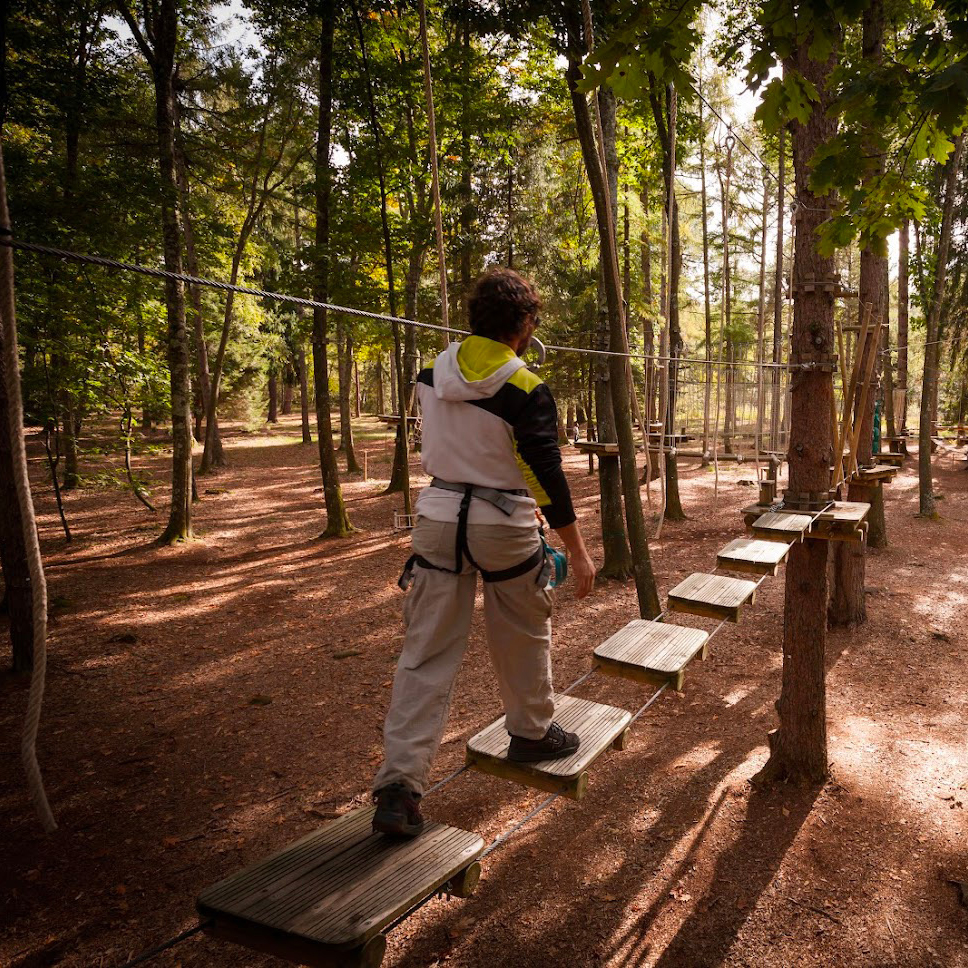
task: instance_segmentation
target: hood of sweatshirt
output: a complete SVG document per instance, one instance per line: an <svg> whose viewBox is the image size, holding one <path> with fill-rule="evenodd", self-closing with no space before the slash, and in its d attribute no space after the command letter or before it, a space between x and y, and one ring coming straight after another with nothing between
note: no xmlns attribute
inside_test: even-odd
<svg viewBox="0 0 968 968"><path fill-rule="evenodd" d="M433 386L436 398L451 401L464 401L484 399L493 396L516 371L526 365L507 344L483 337L472 335L460 343L453 343L435 359Z"/></svg>

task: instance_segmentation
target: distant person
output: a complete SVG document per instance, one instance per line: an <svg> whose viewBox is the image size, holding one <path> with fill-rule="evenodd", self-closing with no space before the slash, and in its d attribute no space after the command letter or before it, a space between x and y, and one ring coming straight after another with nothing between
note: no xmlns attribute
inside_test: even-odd
<svg viewBox="0 0 968 968"><path fill-rule="evenodd" d="M465 651L474 608L478 570L482 575L487 639L505 709L510 761L531 762L567 757L579 749L579 737L553 722L554 704L550 657L552 598L536 515L538 506L567 549L578 599L591 592L595 570L579 530L561 460L556 407L551 391L521 360L539 323L540 298L531 284L511 269L494 269L478 279L469 302L471 337L451 345L417 376L423 431L422 466L434 479L419 495L412 556L400 581L403 587L414 580L403 605L406 634L384 730L385 760L373 784L376 801L373 830L397 836L416 836L424 825L419 805L446 722L454 681Z"/></svg>

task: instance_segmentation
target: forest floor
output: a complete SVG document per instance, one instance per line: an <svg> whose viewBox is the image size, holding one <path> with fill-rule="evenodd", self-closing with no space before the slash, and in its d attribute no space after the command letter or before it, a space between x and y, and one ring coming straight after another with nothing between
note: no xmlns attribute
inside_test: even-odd
<svg viewBox="0 0 968 968"><path fill-rule="evenodd" d="M26 797L17 750L27 687L5 674L0 682L0 966L113 966L195 923L194 898L201 889L367 800L368 784L381 759L381 727L402 634L398 577L408 542L391 528L399 497L380 496L390 452L374 420L360 422L359 450L368 449L370 480L347 479L346 502L357 532L347 540L320 541L324 519L315 448L301 445L295 417L257 434L227 427L227 470L199 481L198 541L172 549L152 545L165 520L141 507L129 491L102 485L118 455L86 456L91 485L65 496L75 541L65 546L35 439L30 442L51 601L50 662L38 756L60 829L43 837ZM599 760L583 801L558 800L486 860L482 882L469 901L435 899L391 934L386 964L401 966L815 966L968 966L968 908L952 880L968 881L968 674L968 478L963 461L937 460L941 521L918 520L914 459L885 492L890 546L868 558L868 624L828 637L829 740L833 779L821 790L755 789L747 782L763 763L780 685L783 577L766 581L756 604L714 638L709 659L688 669L684 693L667 693L636 723L628 750ZM739 508L755 499L752 466L724 469L715 498L712 473L689 461L680 474L688 522L666 525L652 552L661 594L689 572L711 570L718 547L743 532ZM600 582L590 598L576 603L565 585L555 614L554 663L559 688L587 671L593 647L637 615L632 585ZM493 839L545 796L494 778L469 772L426 801L426 814ZM478 621L460 677L435 775L442 776L461 764L465 740L501 713ZM199 935L157 958L158 966L276 965L273 960ZM573 451L565 458L585 533L598 549L597 480ZM649 693L632 683L595 675L577 690L585 697L635 710ZM163 482L168 458L162 449L138 457L138 470Z"/></svg>

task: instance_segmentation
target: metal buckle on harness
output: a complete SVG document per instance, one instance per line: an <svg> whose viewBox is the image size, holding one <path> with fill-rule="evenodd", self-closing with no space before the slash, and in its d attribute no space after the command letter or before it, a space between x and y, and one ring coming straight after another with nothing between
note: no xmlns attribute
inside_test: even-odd
<svg viewBox="0 0 968 968"><path fill-rule="evenodd" d="M407 561L397 583L399 588L404 592L407 592L414 579L413 569L417 559L417 555L411 555Z"/></svg>

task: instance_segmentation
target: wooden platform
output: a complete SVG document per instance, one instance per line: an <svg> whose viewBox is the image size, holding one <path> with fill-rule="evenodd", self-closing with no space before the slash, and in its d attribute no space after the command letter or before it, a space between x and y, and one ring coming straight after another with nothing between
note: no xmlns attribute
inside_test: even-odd
<svg viewBox="0 0 968 968"><path fill-rule="evenodd" d="M854 542L862 542L866 536L868 528L867 518L871 505L863 502L835 502L832 507L820 513L815 521L808 537L817 539Z"/></svg>
<svg viewBox="0 0 968 968"><path fill-rule="evenodd" d="M678 691L682 690L685 668L700 652L705 659L706 645L709 635L705 631L654 621L634 620L594 649L594 657L603 673L657 685L669 684Z"/></svg>
<svg viewBox="0 0 968 968"><path fill-rule="evenodd" d="M554 719L566 730L578 733L581 743L579 750L571 756L563 759L526 764L508 761L507 753L510 740L503 716L467 741L466 764L482 772L512 780L526 786L557 793L579 800L585 793L588 781L587 768L612 745L623 748L631 714L625 710L569 696L556 696Z"/></svg>
<svg viewBox="0 0 968 968"><path fill-rule="evenodd" d="M389 425L399 425L401 419L399 414L382 414L378 419L382 422ZM407 420L410 425L416 424L419 418L413 415L408 415Z"/></svg>
<svg viewBox="0 0 968 968"><path fill-rule="evenodd" d="M878 465L885 465L900 468L904 463L906 459L906 455L899 453L880 453L874 458Z"/></svg>
<svg viewBox="0 0 968 968"><path fill-rule="evenodd" d="M812 515L787 511L777 511L764 513L756 519L751 525L754 535L758 538L770 541L780 541L788 543L802 540L804 535L809 529L812 522Z"/></svg>
<svg viewBox="0 0 968 968"><path fill-rule="evenodd" d="M669 606L676 611L737 622L740 608L745 605L754 603L757 583L747 580L701 573L693 573L669 592Z"/></svg>
<svg viewBox="0 0 968 968"><path fill-rule="evenodd" d="M619 447L618 443L580 440L573 444L581 453L599 456L619 456Z"/></svg>
<svg viewBox="0 0 968 968"><path fill-rule="evenodd" d="M898 468L891 466L875 466L869 467L862 467L858 468L854 475L857 480L862 483L874 483L878 481L888 483L893 480L898 472Z"/></svg>
<svg viewBox="0 0 968 968"><path fill-rule="evenodd" d="M417 838L404 841L371 832L372 806L345 815L281 851L206 889L197 900L199 915L214 922L206 930L217 937L309 966L379 966L386 945L382 930L411 907L450 882L462 897L471 892L480 870L477 860L485 846L477 834L431 821Z"/></svg>
<svg viewBox="0 0 968 968"><path fill-rule="evenodd" d="M765 540L740 537L732 541L717 553L717 565L728 570L759 575L776 575L779 564L783 562L792 544L775 540Z"/></svg>

